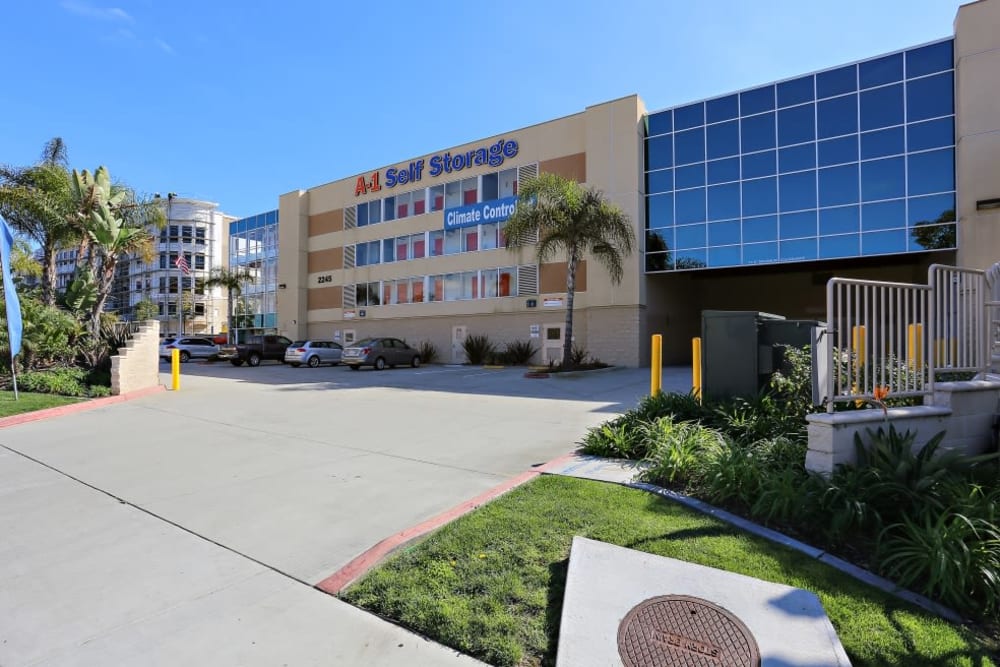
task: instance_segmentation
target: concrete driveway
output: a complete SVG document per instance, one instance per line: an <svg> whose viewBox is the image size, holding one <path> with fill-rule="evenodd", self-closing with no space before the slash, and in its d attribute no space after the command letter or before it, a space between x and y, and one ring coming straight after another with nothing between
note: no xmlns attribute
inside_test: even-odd
<svg viewBox="0 0 1000 667"><path fill-rule="evenodd" d="M125 664L416 664L468 664L472 662L310 588L377 542L475 496L534 466L570 451L586 429L634 405L648 389L648 370L632 369L542 380L523 378L523 370L433 366L380 372L342 368L296 369L279 365L235 368L227 364L185 364L181 391L0 430L0 665ZM684 371L667 371L665 387L685 390L691 377Z"/></svg>

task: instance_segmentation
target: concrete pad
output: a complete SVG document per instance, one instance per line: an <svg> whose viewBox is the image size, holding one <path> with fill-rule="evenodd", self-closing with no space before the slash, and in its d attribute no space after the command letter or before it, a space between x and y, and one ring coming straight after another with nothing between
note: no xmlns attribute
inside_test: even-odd
<svg viewBox="0 0 1000 667"><path fill-rule="evenodd" d="M540 471L548 474L581 478L614 483L627 484L636 480L639 474L649 467L646 462L623 459L613 459L579 454L575 454L570 457L542 467Z"/></svg>
<svg viewBox="0 0 1000 667"><path fill-rule="evenodd" d="M673 559L657 556L575 536L572 546L560 630L557 665L567 667L621 665L617 642L619 626L630 610L645 600L664 595L685 595L704 599L732 613L746 625L759 647L762 667L786 667L793 665L816 667L846 667L850 662L818 598L811 592Z"/></svg>

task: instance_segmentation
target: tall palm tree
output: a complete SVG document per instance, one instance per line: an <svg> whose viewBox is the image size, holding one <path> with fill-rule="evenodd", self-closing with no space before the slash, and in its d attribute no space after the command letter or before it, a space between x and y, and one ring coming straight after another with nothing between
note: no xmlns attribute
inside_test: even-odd
<svg viewBox="0 0 1000 667"><path fill-rule="evenodd" d="M66 146L58 136L45 144L40 163L30 167L0 166L0 212L16 230L39 245L41 252L42 275L41 280L43 302L47 305L55 304L56 257L58 249L75 244L80 232L70 223L75 209L70 176L67 168Z"/></svg>
<svg viewBox="0 0 1000 667"><path fill-rule="evenodd" d="M580 261L588 254L598 260L607 269L614 284L619 284L623 276L623 259L632 253L635 239L631 221L621 209L607 201L601 192L555 174L545 173L521 186L515 213L508 219L504 228L506 248L520 247L533 241L535 231L538 231L537 259L541 264L562 250L567 255L567 297L562 364L565 368L572 363L573 315L577 269Z"/></svg>
<svg viewBox="0 0 1000 667"><path fill-rule="evenodd" d="M250 270L243 268L230 269L218 268L213 270L210 276L205 282L205 287L208 288L217 286L225 288L227 292L227 334L229 342L233 343L233 322L234 298L240 295L245 284L254 283L255 277Z"/></svg>

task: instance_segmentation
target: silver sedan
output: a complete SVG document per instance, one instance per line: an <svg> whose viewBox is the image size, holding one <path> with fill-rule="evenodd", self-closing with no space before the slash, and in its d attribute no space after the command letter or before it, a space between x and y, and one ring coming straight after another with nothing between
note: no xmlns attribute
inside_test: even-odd
<svg viewBox="0 0 1000 667"><path fill-rule="evenodd" d="M343 349L339 343L325 340L302 340L293 342L285 351L284 361L294 367L304 364L314 368L322 364L336 365L340 363Z"/></svg>

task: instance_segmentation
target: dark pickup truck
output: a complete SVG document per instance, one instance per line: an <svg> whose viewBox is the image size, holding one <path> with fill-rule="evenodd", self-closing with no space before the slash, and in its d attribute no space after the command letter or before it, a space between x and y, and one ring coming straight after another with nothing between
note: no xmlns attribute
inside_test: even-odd
<svg viewBox="0 0 1000 667"><path fill-rule="evenodd" d="M284 362L285 351L292 343L291 339L278 335L249 336L245 343L234 345L222 345L218 356L219 360L228 360L235 366L239 366L245 363L253 367L259 366L262 360L276 360Z"/></svg>

